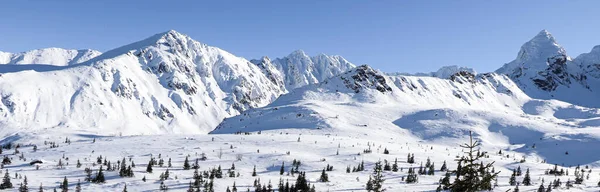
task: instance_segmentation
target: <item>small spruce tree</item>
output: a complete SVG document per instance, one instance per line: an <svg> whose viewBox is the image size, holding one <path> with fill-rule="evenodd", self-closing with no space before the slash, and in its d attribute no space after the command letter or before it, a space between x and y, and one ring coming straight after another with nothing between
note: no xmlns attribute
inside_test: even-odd
<svg viewBox="0 0 600 192"><path fill-rule="evenodd" d="M472 136L472 132L469 132L470 139L468 143L461 145L462 148L467 149L465 155L456 160L460 163L463 163L463 167L461 168L460 172L457 172L457 176L454 182L450 187L451 191L456 192L472 192L486 190L492 190L492 182L497 176L499 172L493 173L489 173L481 174L479 170L483 169L487 170L492 169L494 162L486 164L483 168L480 168L481 165L478 162L481 158L485 156L485 152L481 154L478 149L476 153L474 149L481 145L478 141L474 142Z"/></svg>

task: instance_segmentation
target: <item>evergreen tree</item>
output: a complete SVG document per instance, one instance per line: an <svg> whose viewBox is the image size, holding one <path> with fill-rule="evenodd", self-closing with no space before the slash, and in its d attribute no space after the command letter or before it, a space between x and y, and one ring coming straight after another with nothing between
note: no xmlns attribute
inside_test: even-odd
<svg viewBox="0 0 600 192"><path fill-rule="evenodd" d="M440 184L443 185L443 190L448 190L451 184L450 182L450 178L451 174L448 172L447 171L444 177L441 181Z"/></svg>
<svg viewBox="0 0 600 192"><path fill-rule="evenodd" d="M152 173L153 171L152 165L153 163L151 159L147 166L146 172L148 173Z"/></svg>
<svg viewBox="0 0 600 192"><path fill-rule="evenodd" d="M413 164L414 162L415 164L414 157L414 152L411 156L410 152L407 157L407 163Z"/></svg>
<svg viewBox="0 0 600 192"><path fill-rule="evenodd" d="M44 192L43 187L41 182L40 185L38 192Z"/></svg>
<svg viewBox="0 0 600 192"><path fill-rule="evenodd" d="M125 184L122 192L127 192L127 185Z"/></svg>
<svg viewBox="0 0 600 192"><path fill-rule="evenodd" d="M184 161L183 169L185 170L189 170L190 168L190 166L187 155Z"/></svg>
<svg viewBox="0 0 600 192"><path fill-rule="evenodd" d="M398 172L398 169L397 160L398 162L397 158L396 158L392 166L392 171L394 172Z"/></svg>
<svg viewBox="0 0 600 192"><path fill-rule="evenodd" d="M412 167L408 169L408 174L405 181L407 184L414 183L418 182L418 175L415 173L414 168L412 168Z"/></svg>
<svg viewBox="0 0 600 192"><path fill-rule="evenodd" d="M509 183L511 186L515 186L516 184L516 172L514 169L513 172L509 180Z"/></svg>
<svg viewBox="0 0 600 192"><path fill-rule="evenodd" d="M434 175L435 174L434 167L435 166L433 162L429 167L429 169L427 173L427 175Z"/></svg>
<svg viewBox="0 0 600 192"><path fill-rule="evenodd" d="M492 181L497 177L498 173L490 173L482 174L479 172L480 166L478 162L481 158L485 156L485 153L479 153L479 149L477 152L477 155L475 155L474 149L481 145L478 141L473 142L472 133L469 133L470 139L468 143L461 145L462 148L467 149L466 155L456 160L464 165L458 174L457 171L457 176L454 182L450 187L451 191L455 192L458 191L465 192L470 192L486 190L492 190ZM483 169L487 170L493 168L493 161L492 163L486 164Z"/></svg>
<svg viewBox="0 0 600 192"><path fill-rule="evenodd" d="M284 170L284 162L282 162L282 164L280 168L280 175L283 175L285 171Z"/></svg>
<svg viewBox="0 0 600 192"><path fill-rule="evenodd" d="M384 160L384 164L383 169L385 171L391 171L391 166L390 166L388 161L386 160Z"/></svg>
<svg viewBox="0 0 600 192"><path fill-rule="evenodd" d="M171 168L172 167L171 158L169 158L168 161L168 167Z"/></svg>
<svg viewBox="0 0 600 192"><path fill-rule="evenodd" d="M27 192L29 191L28 186L28 181L26 176L25 176L22 184L21 184L19 188L19 192Z"/></svg>
<svg viewBox="0 0 600 192"><path fill-rule="evenodd" d="M372 178L370 175L369 178L366 184L366 190L369 192L373 191L373 183Z"/></svg>
<svg viewBox="0 0 600 192"><path fill-rule="evenodd" d="M97 174L95 178L94 177L94 182L97 183L104 183L105 181L105 179L102 166L100 166Z"/></svg>
<svg viewBox="0 0 600 192"><path fill-rule="evenodd" d="M522 183L524 184L522 185L529 186L531 185L531 180L529 172L529 167L526 171L526 173L524 177Z"/></svg>
<svg viewBox="0 0 600 192"><path fill-rule="evenodd" d="M539 186L539 187L537 191L538 192L545 192L546 191L544 186L543 183Z"/></svg>
<svg viewBox="0 0 600 192"><path fill-rule="evenodd" d="M0 189L8 189L13 188L13 186L10 179L9 171L7 170L6 169L5 175L3 179L1 184L0 185Z"/></svg>
<svg viewBox="0 0 600 192"><path fill-rule="evenodd" d="M256 166L254 166L252 174L253 177L257 176L256 170Z"/></svg>
<svg viewBox="0 0 600 192"><path fill-rule="evenodd" d="M441 165L440 171L447 171L447 168L446 161L444 161L442 167Z"/></svg>
<svg viewBox="0 0 600 192"><path fill-rule="evenodd" d="M326 173L325 169L323 169L319 180L321 182L329 182L328 178L328 174Z"/></svg>
<svg viewBox="0 0 600 192"><path fill-rule="evenodd" d="M68 192L68 181L66 177L67 176L65 176L62 183L60 187L62 191L63 192Z"/></svg>
<svg viewBox="0 0 600 192"><path fill-rule="evenodd" d="M370 179L372 187L372 191L377 192L381 192L386 190L384 189L383 188L383 182L386 180L383 178L382 171L383 171L382 168L381 161L379 161L375 163L375 166L372 175L372 181L370 175ZM366 184L369 185L369 182Z"/></svg>
<svg viewBox="0 0 600 192"><path fill-rule="evenodd" d="M310 190L310 187L306 179L305 172L299 172L296 182L296 184L295 186L298 191L306 191Z"/></svg>

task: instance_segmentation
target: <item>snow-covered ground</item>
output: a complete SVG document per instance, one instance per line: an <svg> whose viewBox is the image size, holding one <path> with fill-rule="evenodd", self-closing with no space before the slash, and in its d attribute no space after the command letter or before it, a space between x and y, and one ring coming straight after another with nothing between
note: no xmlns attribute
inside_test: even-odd
<svg viewBox="0 0 600 192"><path fill-rule="evenodd" d="M47 190L57 188L66 175L71 191L75 188L77 181L81 180L82 191L120 191L126 184L129 191L158 191L160 182L159 175L168 169L171 176L164 182L171 191L186 191L195 170L183 170L183 161L187 155L192 164L205 153L207 160L199 163L201 171L221 166L225 178L214 179L215 191L222 191L236 183L238 191L254 190L253 181L259 178L264 185L270 181L275 189L280 179L294 183L297 176L287 175L295 158L302 162L299 170L305 172L310 183L315 185L317 191L363 191L375 162L386 160L392 164L397 157L400 172L385 171L384 187L389 191L431 191L437 188L439 180L445 172L438 171L445 160L450 170L457 168L454 159L463 152L453 141L425 142L399 131L389 132L385 135L366 133L358 135L342 133L324 134L320 131L299 131L295 129L264 131L260 134L244 135L169 135L108 137L82 134L76 135L60 135L49 132L41 135L34 135L41 139L31 140L31 144L39 145L36 152L30 147L18 148L27 161L17 159L20 154L7 156L14 159L12 163L4 166L3 173L9 171L14 185L18 186L22 179L15 179L15 173L19 174L19 178L27 176L30 189L36 189L41 185ZM483 158L487 162L495 162L495 171L501 171L495 191L505 191L513 188L508 182L512 170L520 166L524 174L526 169L530 169L533 186L519 186L522 191L530 191L538 188L543 179L546 185L557 177L564 182L570 179L574 180L574 167L564 167L570 171L570 176L556 176L543 175L546 170L554 166L551 164L541 163L541 158L517 152L509 151L503 147L485 146L481 149L489 152L489 158ZM119 177L118 171L106 172L106 183L100 184L85 182L85 168L92 168L94 175L99 167L94 165L100 155L113 164L125 158L128 165L135 162L134 177ZM418 184L406 184L401 178L407 175L408 167L418 168L422 162L424 165L429 157L435 165L435 175L420 175ZM566 190L563 183L562 191L598 191L597 184L600 178L597 172L598 167L592 163L589 178L582 184ZM146 168L151 156L158 159L159 155L164 161L164 167L154 166L153 173L147 173ZM318 182L321 172L328 164L334 167L333 171L328 172L330 182ZM350 173L346 173L346 167L356 167L363 160L365 165L365 171ZM227 171L235 163L236 178L227 177ZM406 162L408 153L414 153L416 164L410 164ZM43 161L38 170L28 162L39 159ZM59 147L51 149L49 145L43 145L45 141L58 143ZM285 174L280 176L281 163L285 163ZM12 154L14 150L5 150L3 154ZM62 168L58 167L59 160L66 165ZM251 176L255 165L257 177ZM71 140L70 144L64 143L66 136ZM167 166L169 157L172 162L172 168ZM373 153L362 153L369 147ZM83 166L77 168L76 163L78 159ZM389 150L389 154L383 154L384 149ZM524 176L519 176L516 181L521 181ZM504 150L502 155L496 154L500 150ZM524 157L526 162L519 163ZM143 176L147 181L142 181Z"/></svg>

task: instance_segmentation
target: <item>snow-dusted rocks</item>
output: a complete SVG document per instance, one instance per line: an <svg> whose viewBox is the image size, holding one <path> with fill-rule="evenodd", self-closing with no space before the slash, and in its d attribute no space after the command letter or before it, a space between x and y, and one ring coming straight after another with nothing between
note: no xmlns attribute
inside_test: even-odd
<svg viewBox="0 0 600 192"><path fill-rule="evenodd" d="M392 90L387 84L384 76L370 67L366 65L362 65L358 67L347 72L340 76L344 83L346 87L353 90L357 93L362 89L375 89L381 92L392 91Z"/></svg>

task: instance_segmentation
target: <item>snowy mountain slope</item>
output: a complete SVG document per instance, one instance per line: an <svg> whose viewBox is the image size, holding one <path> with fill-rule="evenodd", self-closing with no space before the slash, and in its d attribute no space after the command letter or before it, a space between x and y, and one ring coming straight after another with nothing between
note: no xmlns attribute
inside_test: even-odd
<svg viewBox="0 0 600 192"><path fill-rule="evenodd" d="M107 134L205 133L214 128L222 119L253 107L265 106L286 90L274 84L263 74L259 68L248 61L217 48L202 44L174 31L169 31L129 45L109 51L84 63L67 67L53 68L41 65L33 65L33 71L27 70L4 73L0 78L0 87L2 99L0 123L5 127L2 131L5 135L14 132L25 131L46 131L45 129L63 128L67 130ZM46 70L35 70L36 67L45 67Z"/></svg>
<svg viewBox="0 0 600 192"><path fill-rule="evenodd" d="M486 146L493 146L526 153L533 157L547 159L550 163L580 164L600 161L600 155L590 155L594 149L580 147L600 144L600 135L597 131L597 124L600 113L598 109L577 106L559 101L533 99L528 96L507 76L490 73L475 75L465 72L460 72L454 75L448 80L430 77L396 76L386 76L367 66L360 66L355 69L317 84L299 88L281 97L266 107L246 111L237 116L226 119L211 133L215 134L280 129L287 131L317 130L323 133L336 134L344 133L354 136L367 135L375 137L386 137L390 134L402 134L414 140L423 140L436 143L441 142L456 141L464 137L468 131L474 131ZM555 151L555 145L561 145L561 151ZM565 157L564 152L569 150L569 155ZM535 149L529 148L533 145L537 145Z"/></svg>
<svg viewBox="0 0 600 192"><path fill-rule="evenodd" d="M393 76L415 76L432 77L436 77L444 79L449 79L452 75L457 73L461 71L465 71L473 74L477 74L477 73L474 69L466 67L461 67L454 65L450 66L446 66L442 67L436 71L435 72L423 73L408 73L398 72L386 73L386 75Z"/></svg>
<svg viewBox="0 0 600 192"><path fill-rule="evenodd" d="M89 60L101 54L101 52L94 50L87 49L81 50L71 50L59 48L47 48L43 49L32 50L26 52L16 53L0 52L0 64L12 64L16 65L33 64L44 64L60 66L66 66L84 62Z"/></svg>
<svg viewBox="0 0 600 192"><path fill-rule="evenodd" d="M250 62L254 64L260 68L263 74L267 76L272 83L276 85L281 89L286 91L284 79L282 72L280 71L274 66L269 58L265 56L259 60L251 60Z"/></svg>
<svg viewBox="0 0 600 192"><path fill-rule="evenodd" d="M303 50L297 50L285 57L273 60L272 63L283 76L283 80L287 89L290 90L311 84L318 83L328 78L346 71L355 67L356 66L340 56L331 56L322 54L312 57L308 56Z"/></svg>

